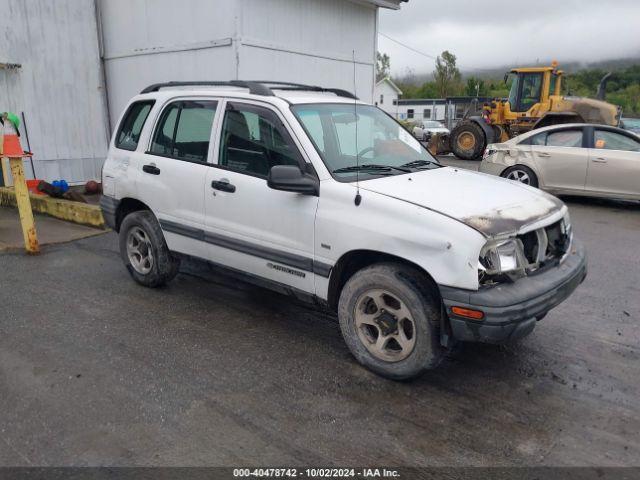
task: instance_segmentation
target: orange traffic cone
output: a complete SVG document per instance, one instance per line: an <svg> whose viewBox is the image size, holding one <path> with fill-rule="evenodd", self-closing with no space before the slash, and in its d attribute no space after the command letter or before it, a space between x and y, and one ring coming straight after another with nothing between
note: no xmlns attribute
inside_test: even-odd
<svg viewBox="0 0 640 480"><path fill-rule="evenodd" d="M23 167L23 158L32 155L24 152L21 146L17 129L17 117L12 114L4 113L2 114L2 131L3 137L0 143L0 158L4 157L9 158L13 179L16 201L18 207L25 244L26 251L31 254L35 254L39 253L39 247L31 205Z"/></svg>

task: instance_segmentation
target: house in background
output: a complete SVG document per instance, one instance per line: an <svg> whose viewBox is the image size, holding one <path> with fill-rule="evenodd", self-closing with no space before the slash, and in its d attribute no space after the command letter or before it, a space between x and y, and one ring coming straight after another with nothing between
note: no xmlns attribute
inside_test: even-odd
<svg viewBox="0 0 640 480"><path fill-rule="evenodd" d="M389 77L385 77L376 83L373 95L374 104L396 118L398 112L397 108L399 99L403 92L399 88Z"/></svg>
<svg viewBox="0 0 640 480"><path fill-rule="evenodd" d="M64 179L73 184L99 179L111 134L126 103L149 84L173 80L281 80L353 90L353 55L355 51L357 96L366 101L373 101L379 8L399 9L404 0L23 0L0 0L0 26L4 40L0 45L0 65L9 65L13 68L0 68L0 111L12 111L25 118L21 130L24 146L34 152L33 171L29 165L25 170L44 180Z"/></svg>

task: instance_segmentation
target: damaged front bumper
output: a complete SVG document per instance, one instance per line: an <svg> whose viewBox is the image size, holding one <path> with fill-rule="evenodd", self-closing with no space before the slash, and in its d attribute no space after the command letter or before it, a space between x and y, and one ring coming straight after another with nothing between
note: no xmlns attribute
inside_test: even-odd
<svg viewBox="0 0 640 480"><path fill-rule="evenodd" d="M512 283L503 283L473 291L444 286L440 286L441 295L450 323L452 336L457 340L462 341L490 343L503 343L524 337L534 329L538 318L542 318L546 313L566 299L587 276L587 261L584 246L578 241L574 239L571 249L560 264L529 276L521 278ZM482 320L473 320L458 315L453 312L454 307L476 311L483 312Z"/></svg>

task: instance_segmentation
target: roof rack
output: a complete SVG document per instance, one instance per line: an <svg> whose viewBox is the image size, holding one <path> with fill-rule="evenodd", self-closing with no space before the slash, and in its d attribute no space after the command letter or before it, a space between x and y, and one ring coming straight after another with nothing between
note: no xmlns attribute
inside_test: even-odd
<svg viewBox="0 0 640 480"><path fill-rule="evenodd" d="M333 88L325 88L317 86L287 82L273 81L250 81L232 80L230 81L175 81L153 84L142 90L141 94L156 92L163 88L190 86L231 86L241 88L247 88L251 94L266 96L276 96L271 89L293 91L303 91L324 92L333 93L338 96L358 100L356 96L346 90Z"/></svg>
<svg viewBox="0 0 640 480"><path fill-rule="evenodd" d="M236 80L230 81L173 81L154 84L147 87L141 91L141 94L156 92L163 88L171 87L194 86L231 86L241 88L247 88L251 94L266 96L274 96L273 92L268 88L261 84L256 82L251 82Z"/></svg>
<svg viewBox="0 0 640 480"><path fill-rule="evenodd" d="M326 92L333 93L338 96L353 99L359 99L353 94L343 89L331 88L325 88L318 86L295 83L275 81L254 81L258 83L272 86L273 89L291 91L305 91Z"/></svg>

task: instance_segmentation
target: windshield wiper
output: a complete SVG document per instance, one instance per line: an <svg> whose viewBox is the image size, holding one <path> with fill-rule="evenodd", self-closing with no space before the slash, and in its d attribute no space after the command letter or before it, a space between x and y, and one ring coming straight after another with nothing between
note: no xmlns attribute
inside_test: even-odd
<svg viewBox="0 0 640 480"><path fill-rule="evenodd" d="M333 171L333 173L344 173L360 171L373 171L382 173L383 172L387 172L392 170L396 170L400 171L404 173L411 173L411 170L407 168L392 166L388 165L368 164L364 164L360 165L355 165L347 167L339 168Z"/></svg>
<svg viewBox="0 0 640 480"><path fill-rule="evenodd" d="M440 164L436 162L427 160L424 160L420 159L403 164L401 167L410 168L418 168L424 166L432 165L436 165L440 166Z"/></svg>

